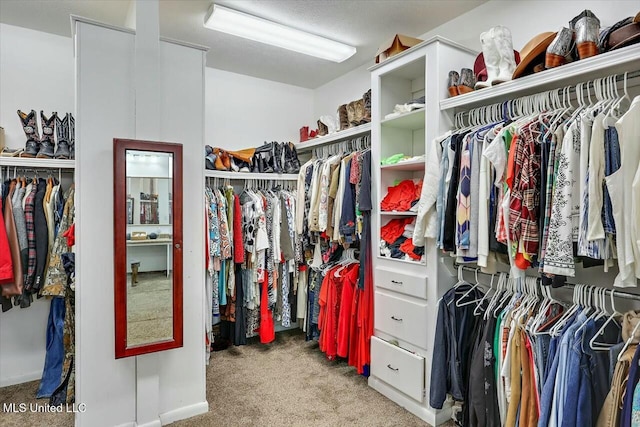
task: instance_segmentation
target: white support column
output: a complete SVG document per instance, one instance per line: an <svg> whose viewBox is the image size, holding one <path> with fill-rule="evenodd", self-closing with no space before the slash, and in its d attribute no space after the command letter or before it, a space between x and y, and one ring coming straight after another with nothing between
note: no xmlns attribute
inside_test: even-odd
<svg viewBox="0 0 640 427"><path fill-rule="evenodd" d="M135 1L135 18L136 26L135 49L135 117L136 139L160 141L161 72L160 66L159 15L159 0L146 0L144 1ZM136 356L136 419L138 426L153 427L161 427L159 415L160 395L160 355L155 353L144 355Z"/></svg>

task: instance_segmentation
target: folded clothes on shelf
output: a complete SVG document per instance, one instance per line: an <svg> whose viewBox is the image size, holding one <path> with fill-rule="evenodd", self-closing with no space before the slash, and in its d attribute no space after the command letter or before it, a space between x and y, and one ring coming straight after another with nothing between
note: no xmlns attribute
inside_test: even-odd
<svg viewBox="0 0 640 427"><path fill-rule="evenodd" d="M418 98L417 98L403 104L396 104L392 113L387 114L384 119L390 119L415 110L420 109L425 107L425 97L423 96Z"/></svg>
<svg viewBox="0 0 640 427"><path fill-rule="evenodd" d="M406 156L402 153L398 153L390 156L386 158L381 160L381 165L390 165L398 163L398 162Z"/></svg>
<svg viewBox="0 0 640 427"><path fill-rule="evenodd" d="M417 201L419 200L422 188L422 179L418 183L414 183L413 180L403 180L398 185L388 188L387 194L381 202L381 209L384 211L393 211L404 212L409 211L412 207L417 205Z"/></svg>

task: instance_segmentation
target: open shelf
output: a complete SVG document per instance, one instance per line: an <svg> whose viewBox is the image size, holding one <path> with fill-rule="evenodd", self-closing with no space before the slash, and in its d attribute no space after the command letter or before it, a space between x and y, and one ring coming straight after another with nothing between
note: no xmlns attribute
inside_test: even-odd
<svg viewBox="0 0 640 427"><path fill-rule="evenodd" d="M371 131L371 123L367 123L355 127L336 132L335 133L312 139L304 142L294 143L297 153L309 151L312 149L354 138L367 134Z"/></svg>
<svg viewBox="0 0 640 427"><path fill-rule="evenodd" d="M425 161L424 157L423 159L400 162L390 165L381 165L380 168L382 170L407 171L419 171L425 169Z"/></svg>
<svg viewBox="0 0 640 427"><path fill-rule="evenodd" d="M381 126L386 127L390 127L402 129L413 130L423 129L425 126L425 109L421 108L398 116L387 119L381 120Z"/></svg>
<svg viewBox="0 0 640 427"><path fill-rule="evenodd" d="M238 172L230 171L205 170L205 177L230 179L235 180L284 180L297 181L298 177L298 174L287 174L265 173Z"/></svg>
<svg viewBox="0 0 640 427"><path fill-rule="evenodd" d="M23 168L37 168L60 169L75 169L75 160L50 159L18 157L0 157L0 167L9 166Z"/></svg>
<svg viewBox="0 0 640 427"><path fill-rule="evenodd" d="M640 70L640 45L636 44L570 63L562 66L526 76L491 87L446 99L440 101L440 107L442 111L459 109L464 110L486 104L499 102L506 100L560 87L564 85L573 85L583 81L631 71Z"/></svg>

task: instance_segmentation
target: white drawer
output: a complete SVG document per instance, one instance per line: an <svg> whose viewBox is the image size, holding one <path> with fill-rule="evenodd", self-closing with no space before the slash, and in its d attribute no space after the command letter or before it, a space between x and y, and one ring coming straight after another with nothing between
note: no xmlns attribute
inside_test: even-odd
<svg viewBox="0 0 640 427"><path fill-rule="evenodd" d="M375 328L422 348L427 348L427 342L428 312L427 303L418 303L387 295L376 291L375 296L374 324Z"/></svg>
<svg viewBox="0 0 640 427"><path fill-rule="evenodd" d="M411 353L396 346L392 345L374 336L371 339L371 374L399 390L417 401L422 402L425 378L424 373L424 358Z"/></svg>
<svg viewBox="0 0 640 427"><path fill-rule="evenodd" d="M379 287L425 299L427 298L427 279L426 275L414 276L395 270L382 267L377 267L375 270L375 285Z"/></svg>

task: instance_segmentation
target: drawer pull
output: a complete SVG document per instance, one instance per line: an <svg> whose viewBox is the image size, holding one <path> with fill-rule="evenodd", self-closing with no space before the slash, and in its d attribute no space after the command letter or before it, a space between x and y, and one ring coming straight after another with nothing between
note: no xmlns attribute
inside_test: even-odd
<svg viewBox="0 0 640 427"><path fill-rule="evenodd" d="M396 368L392 367L389 363L387 366L390 370L398 372L396 371L399 371L399 368Z"/></svg>
<svg viewBox="0 0 640 427"><path fill-rule="evenodd" d="M399 322L402 322L403 320L402 318L398 318L394 316L391 316L391 319Z"/></svg>
<svg viewBox="0 0 640 427"><path fill-rule="evenodd" d="M391 283L398 285L402 285L404 283L401 281L391 280Z"/></svg>

